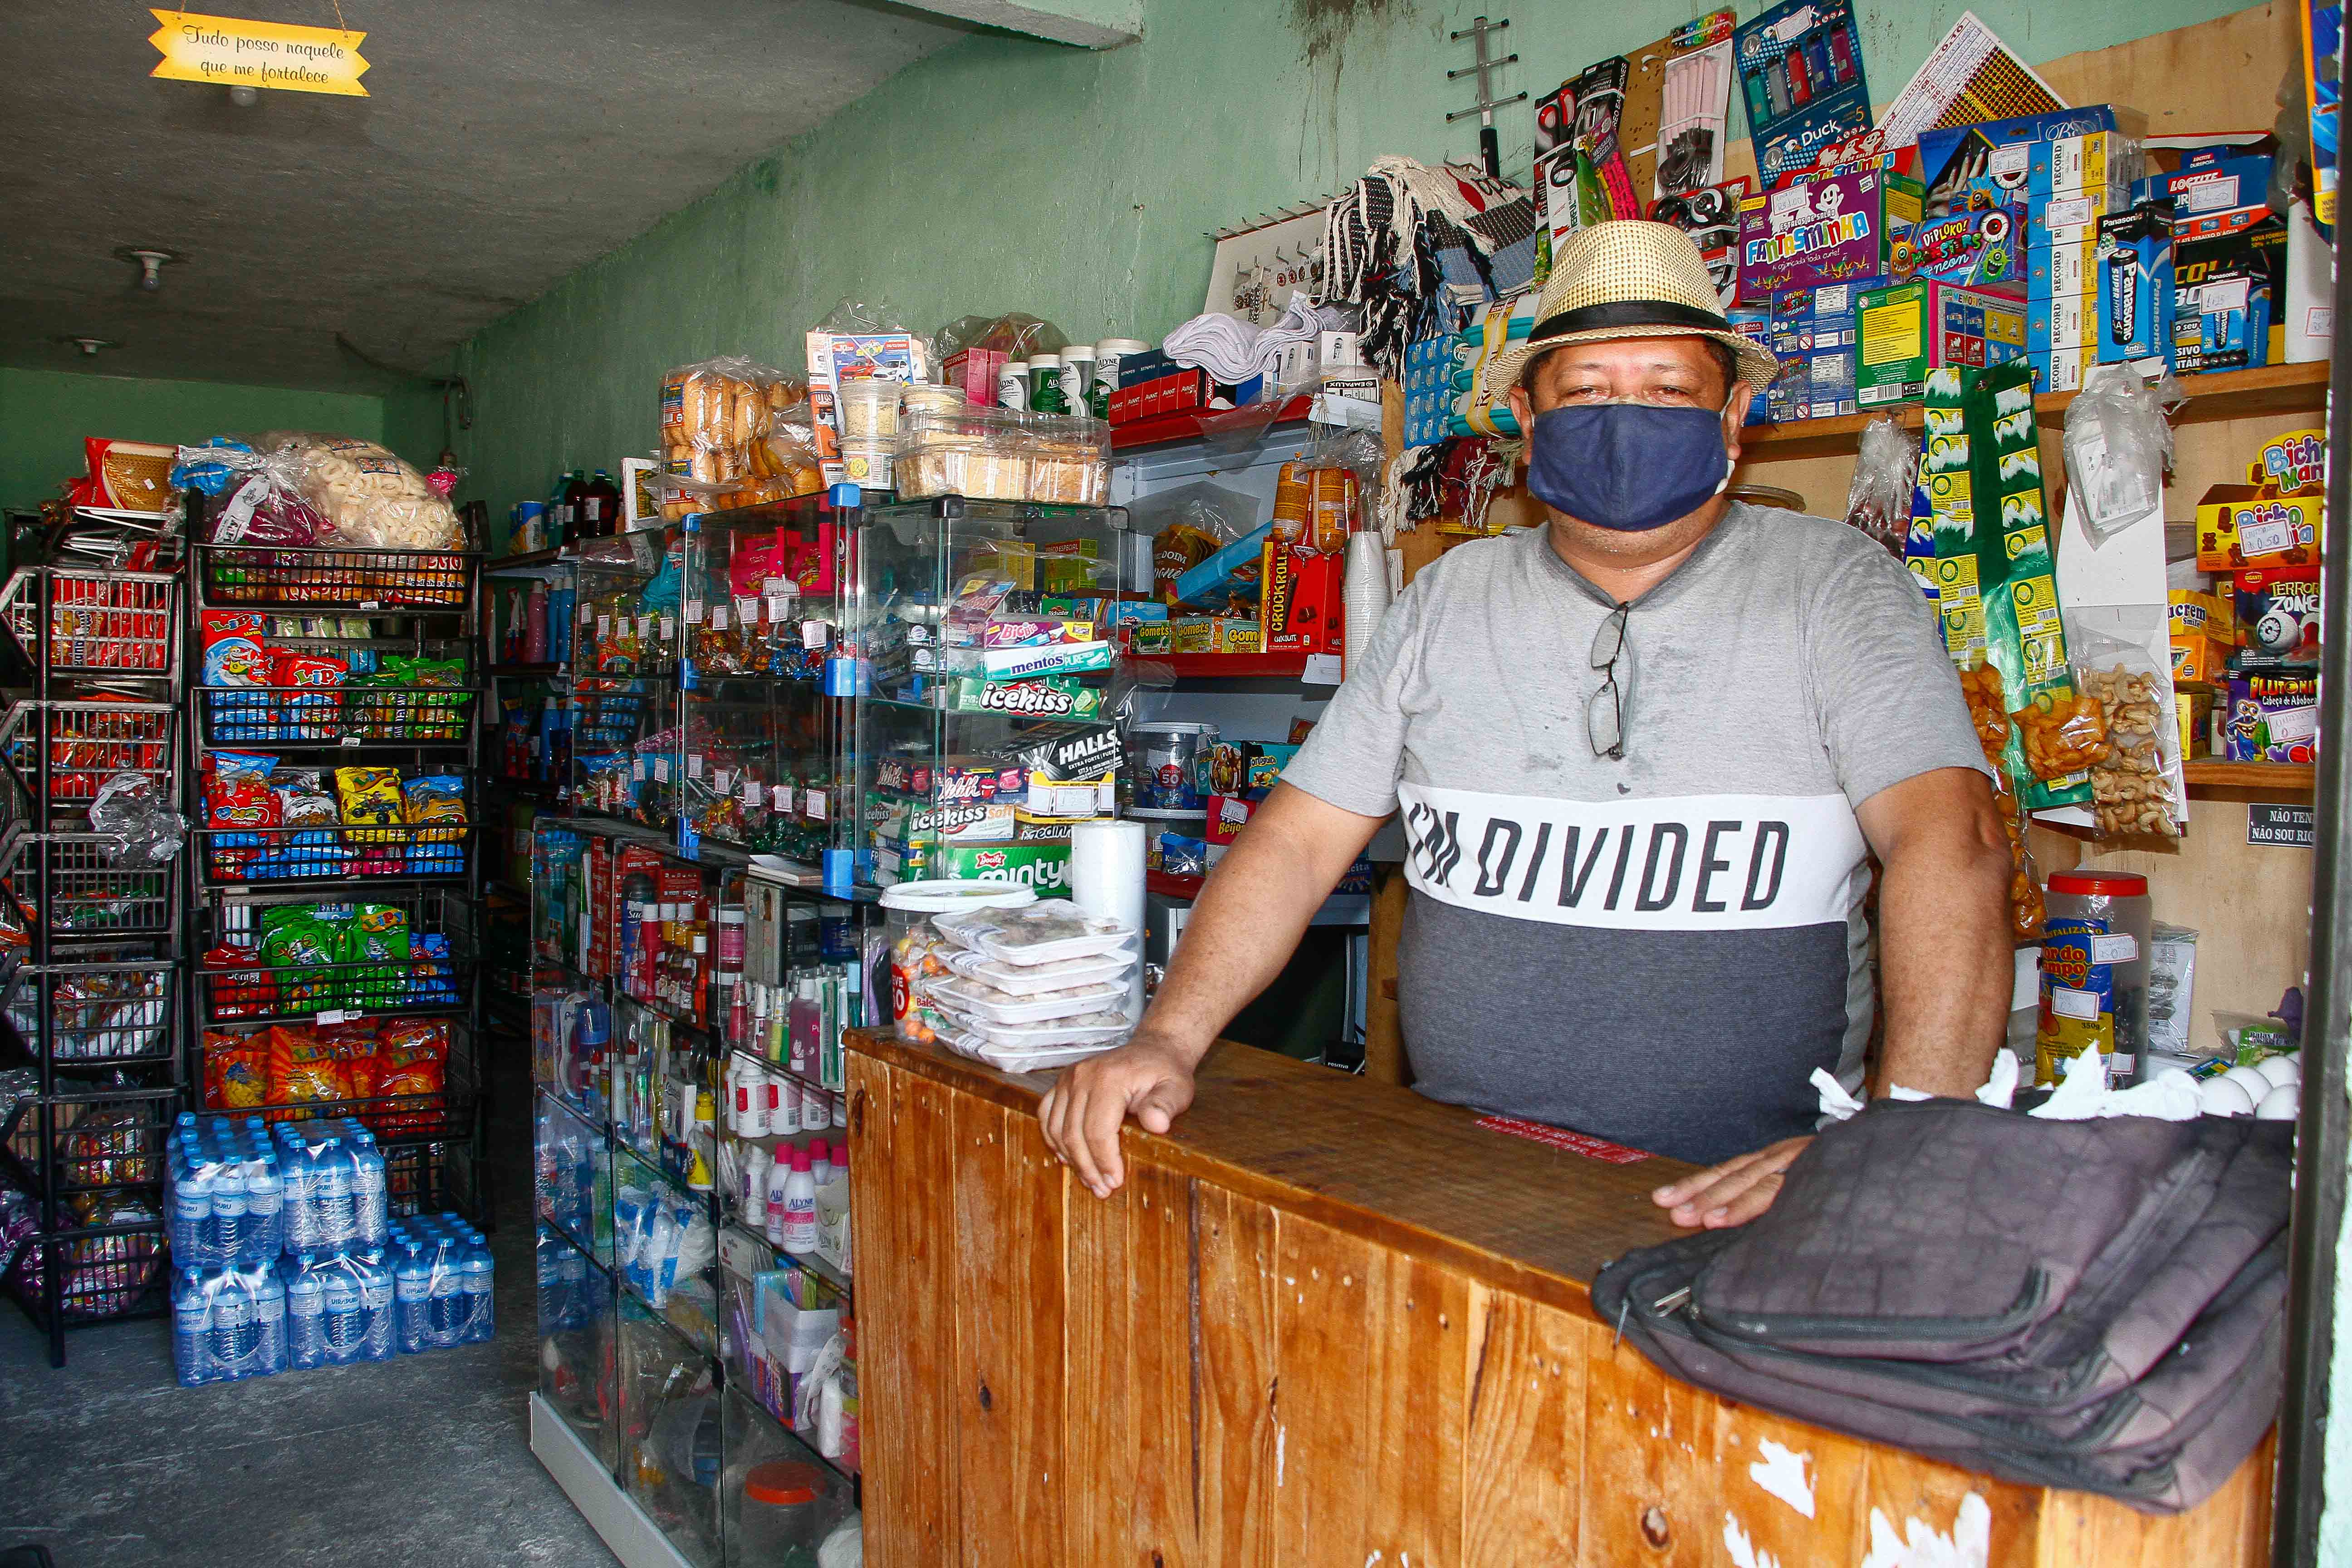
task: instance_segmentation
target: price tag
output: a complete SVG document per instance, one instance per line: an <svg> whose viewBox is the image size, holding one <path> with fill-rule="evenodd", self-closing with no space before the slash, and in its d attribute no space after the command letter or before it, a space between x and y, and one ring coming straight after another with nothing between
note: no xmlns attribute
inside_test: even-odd
<svg viewBox="0 0 2352 1568"><path fill-rule="evenodd" d="M828 816L827 797L823 790L813 788L805 792L804 800L805 815L810 821L825 822Z"/></svg>
<svg viewBox="0 0 2352 1568"><path fill-rule="evenodd" d="M771 593L766 599L767 619L772 623L781 624L788 618L793 600L793 595Z"/></svg>
<svg viewBox="0 0 2352 1568"><path fill-rule="evenodd" d="M714 769L711 777L712 789L717 793L722 795L730 793L732 773L730 769Z"/></svg>
<svg viewBox="0 0 2352 1568"><path fill-rule="evenodd" d="M653 759L654 780L658 783L668 782L670 771L667 755L658 755Z"/></svg>
<svg viewBox="0 0 2352 1568"><path fill-rule="evenodd" d="M610 616L606 614L600 614L595 620L595 635L599 641L607 639L610 636L611 626Z"/></svg>
<svg viewBox="0 0 2352 1568"><path fill-rule="evenodd" d="M744 805L750 805L757 804L761 792L758 781L747 774L740 784L740 796Z"/></svg>
<svg viewBox="0 0 2352 1568"><path fill-rule="evenodd" d="M344 1011L338 1009L328 1009L318 1012L314 1016L314 1023L320 1026L329 1026L337 1025L346 1021L347 1015Z"/></svg>
<svg viewBox="0 0 2352 1568"><path fill-rule="evenodd" d="M728 627L730 616L726 608L714 606L709 611L709 624L711 630L715 632L724 632Z"/></svg>
<svg viewBox="0 0 2352 1568"><path fill-rule="evenodd" d="M362 737L354 734L345 734L340 738L340 744L346 748L356 748L362 744Z"/></svg>
<svg viewBox="0 0 2352 1568"><path fill-rule="evenodd" d="M769 574L763 578L762 590L768 597L791 596L797 594L797 585L788 577Z"/></svg>
<svg viewBox="0 0 2352 1568"><path fill-rule="evenodd" d="M1341 655L1322 653L1307 655L1302 678L1305 684L1338 686L1342 680Z"/></svg>
<svg viewBox="0 0 2352 1568"><path fill-rule="evenodd" d="M579 620L582 625L588 625L593 622L595 614L593 603L582 602L579 606Z"/></svg>
<svg viewBox="0 0 2352 1568"><path fill-rule="evenodd" d="M704 618L704 605L699 599L685 601L683 607L683 615L686 624L692 626L700 625Z"/></svg>
<svg viewBox="0 0 2352 1568"><path fill-rule="evenodd" d="M633 766L633 776L635 781L644 782L648 776L647 759L641 754L634 758Z"/></svg>
<svg viewBox="0 0 2352 1568"><path fill-rule="evenodd" d="M365 612L371 612L379 610L381 605L379 601L361 601L358 605L359 610Z"/></svg>
<svg viewBox="0 0 2352 1568"><path fill-rule="evenodd" d="M2285 520L2243 525L2241 530L2241 547L2243 554L2249 557L2283 552L2294 547L2297 541L2297 528L2294 520L2291 517Z"/></svg>
<svg viewBox="0 0 2352 1568"><path fill-rule="evenodd" d="M697 930L692 938L691 952L698 956L706 952L707 938L703 931Z"/></svg>
<svg viewBox="0 0 2352 1568"><path fill-rule="evenodd" d="M676 625L673 617L666 614L659 617L660 638L665 642L672 640L676 634Z"/></svg>
<svg viewBox="0 0 2352 1568"><path fill-rule="evenodd" d="M687 776L691 779L699 779L703 776L705 761L701 753L688 754L686 761Z"/></svg>
<svg viewBox="0 0 2352 1568"><path fill-rule="evenodd" d="M2105 935L2094 935L2091 942L2091 958L2094 964L2110 964L2133 962L2139 955L2136 938L2127 932Z"/></svg>
<svg viewBox="0 0 2352 1568"><path fill-rule="evenodd" d="M793 809L793 788L789 784L778 784L772 787L772 811L789 815Z"/></svg>
<svg viewBox="0 0 2352 1568"><path fill-rule="evenodd" d="M802 623L801 632L803 647L812 650L823 649L829 645L831 631L830 624L822 620L808 620Z"/></svg>
<svg viewBox="0 0 2352 1568"><path fill-rule="evenodd" d="M2095 1021L2099 1016L2099 998L2096 993L2053 985L2051 989L2051 1009L2057 1016L2079 1021Z"/></svg>

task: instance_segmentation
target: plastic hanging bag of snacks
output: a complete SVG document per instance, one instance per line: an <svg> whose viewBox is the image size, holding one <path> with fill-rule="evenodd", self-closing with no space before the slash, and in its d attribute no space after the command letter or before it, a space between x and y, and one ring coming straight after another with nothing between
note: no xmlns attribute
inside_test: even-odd
<svg viewBox="0 0 2352 1568"><path fill-rule="evenodd" d="M466 547L466 530L445 494L436 489L426 477L378 444L351 437L298 432L272 432L255 438L256 449L281 453L294 467L297 491L333 531L318 542L363 548L410 551L451 551Z"/></svg>
<svg viewBox="0 0 2352 1568"><path fill-rule="evenodd" d="M1874 420L1861 432L1858 458L1849 490L1845 521L1900 557L1910 528L1910 515L1920 454L1920 440L1891 416Z"/></svg>
<svg viewBox="0 0 2352 1568"><path fill-rule="evenodd" d="M2076 682L2084 699L2099 704L2103 742L2089 765L2093 795L2089 807L2095 829L2101 837L2179 837L2187 825L2186 797L2165 613L2161 606L2088 607L2070 615ZM2133 626L2152 627L2161 651L2154 651L2132 638Z"/></svg>
<svg viewBox="0 0 2352 1568"><path fill-rule="evenodd" d="M2085 370L2081 389L2068 409L2063 449L2071 493L2094 542L2103 543L2126 526L2161 510L2164 474L2172 460L2173 437L2163 410L2168 403L2179 400L2179 389L2168 372L2154 384L2146 384L2132 364L2113 361Z"/></svg>

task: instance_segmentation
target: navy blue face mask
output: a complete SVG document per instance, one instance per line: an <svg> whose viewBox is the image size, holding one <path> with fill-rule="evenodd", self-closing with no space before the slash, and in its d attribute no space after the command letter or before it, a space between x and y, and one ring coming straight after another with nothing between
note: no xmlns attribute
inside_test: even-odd
<svg viewBox="0 0 2352 1568"><path fill-rule="evenodd" d="M1731 469L1718 409L1625 403L1567 404L1537 416L1529 440L1528 489L1559 512L1612 531L1636 531L1653 530L1687 515L1727 488Z"/></svg>

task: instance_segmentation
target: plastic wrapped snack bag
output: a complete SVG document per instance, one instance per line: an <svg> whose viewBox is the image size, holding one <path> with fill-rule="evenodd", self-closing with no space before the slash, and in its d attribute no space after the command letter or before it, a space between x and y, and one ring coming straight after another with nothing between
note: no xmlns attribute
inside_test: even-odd
<svg viewBox="0 0 2352 1568"><path fill-rule="evenodd" d="M361 548L411 551L451 551L464 548L466 532L452 504L419 472L381 445L354 437L299 432L276 432L256 439L257 450L281 453L290 467L296 491L327 524L331 532L317 542Z"/></svg>

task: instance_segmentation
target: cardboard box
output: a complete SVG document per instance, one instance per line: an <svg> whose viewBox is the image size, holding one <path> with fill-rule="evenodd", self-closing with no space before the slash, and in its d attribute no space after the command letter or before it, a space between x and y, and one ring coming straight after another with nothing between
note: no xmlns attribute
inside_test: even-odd
<svg viewBox="0 0 2352 1568"><path fill-rule="evenodd" d="M1782 290L1772 296L1769 344L1774 353L1783 357L1856 346L1859 301L1863 291L1892 283L1894 279L1883 277L1849 282L1814 285Z"/></svg>
<svg viewBox="0 0 2352 1568"><path fill-rule="evenodd" d="M1946 367L1980 368L2021 358L2026 351L2023 307L2012 298L1928 280L1916 280L1866 293L1862 307L1862 345L1858 361L1856 399L1863 408L1914 400L1923 395L1928 372Z"/></svg>
<svg viewBox="0 0 2352 1568"><path fill-rule="evenodd" d="M1270 539L1265 545L1261 569L1263 587L1258 621L1264 652L1339 653L1341 647L1341 556Z"/></svg>
<svg viewBox="0 0 2352 1568"><path fill-rule="evenodd" d="M1918 136L1919 174L1927 192L1927 216L1937 216L1968 209L1974 198L1986 198L1975 205L1994 205L2023 193L2030 156L2021 153L2003 160L1996 155L2009 148L2105 131L2121 131L2132 136L2145 136L2147 126L2145 113L2125 106L2093 105L2046 113L1921 131Z"/></svg>
<svg viewBox="0 0 2352 1568"><path fill-rule="evenodd" d="M1913 277L2004 293L2024 283L2027 265L2025 208L2005 204L1924 219L1912 229Z"/></svg>
<svg viewBox="0 0 2352 1568"><path fill-rule="evenodd" d="M2287 234L2284 220L2266 216L2251 226L2187 240L2175 234L2175 298L2172 367L2179 374L2257 367L2270 363L2273 333L2284 339L2283 324L2273 324L2274 306L2284 299Z"/></svg>
<svg viewBox="0 0 2352 1568"><path fill-rule="evenodd" d="M2173 174L2152 175L2137 183L2134 194L2137 200L2171 200L2176 240L2210 238L2242 230L2273 215L2267 202L2273 161L2266 156L2193 160Z"/></svg>
<svg viewBox="0 0 2352 1568"><path fill-rule="evenodd" d="M2026 346L2030 352L2042 353L2065 349L2095 349L2098 328L2096 297L2088 298L2063 297L2038 302L2029 302L2026 310Z"/></svg>
<svg viewBox="0 0 2352 1568"><path fill-rule="evenodd" d="M2233 645L2231 611L2217 595L2190 590L2172 590L2168 595L2168 614L2172 674L2176 686L2212 686L2226 679L2226 665Z"/></svg>
<svg viewBox="0 0 2352 1568"><path fill-rule="evenodd" d="M1002 349L971 348L958 352L943 362L942 372L945 384L963 389L967 405L996 405L1001 373L1011 355Z"/></svg>
<svg viewBox="0 0 2352 1568"><path fill-rule="evenodd" d="M2112 185L2064 195L2029 199L2028 214L2030 228L2038 235L2047 233L2051 243L2058 243L2068 229L2089 229L2101 217L2133 205L2128 186Z"/></svg>
<svg viewBox="0 0 2352 1568"><path fill-rule="evenodd" d="M2142 175L2141 142L2118 132L2104 131L2037 142L2030 147L2027 183L2029 201L2074 195L2116 185L2127 186Z"/></svg>
<svg viewBox="0 0 2352 1568"><path fill-rule="evenodd" d="M1864 280L1892 273L1899 245L1920 216L1920 186L1916 180L1872 167L1797 178L1786 186L1742 201L1738 297L1760 304L1781 290L1811 285Z"/></svg>
<svg viewBox="0 0 2352 1568"><path fill-rule="evenodd" d="M2102 219L2098 258L2098 356L2102 362L2161 361L2171 353L2176 292L2170 204L2158 201L2135 204L2128 211Z"/></svg>
<svg viewBox="0 0 2352 1568"><path fill-rule="evenodd" d="M1205 823L1205 841L1213 847L1230 845L1253 815L1256 802L1246 796L1213 795L1208 797Z"/></svg>
<svg viewBox="0 0 2352 1568"><path fill-rule="evenodd" d="M2176 717L2182 759L2189 760L2211 755L2212 716L2215 698L2211 690L2175 690Z"/></svg>
<svg viewBox="0 0 2352 1568"><path fill-rule="evenodd" d="M2231 592L2239 629L2239 650L2231 660L2232 673L2315 674L2323 626L2323 599L2318 565L2269 568L2252 568L2236 574Z"/></svg>
<svg viewBox="0 0 2352 1568"><path fill-rule="evenodd" d="M2028 358L2034 371L2036 393L2080 391L2085 369L2096 363L2095 350L2074 348L2028 353Z"/></svg>
<svg viewBox="0 0 2352 1568"><path fill-rule="evenodd" d="M2324 529L2325 495L2315 493L2284 496L2255 485L2216 485L2206 491L2196 512L2197 563L2200 570L2234 572L2251 567L2315 564L2320 558Z"/></svg>
<svg viewBox="0 0 2352 1568"><path fill-rule="evenodd" d="M2229 761L2305 763L2315 762L2317 746L2317 683L2315 679L2255 675L2228 681L2228 706L2221 721L2221 738L2224 757Z"/></svg>
<svg viewBox="0 0 2352 1568"><path fill-rule="evenodd" d="M2083 238L2063 246L2037 246L2029 252L2026 263L2026 287L2028 299L2095 293L2098 278L2097 261L2099 243L2095 224Z"/></svg>

